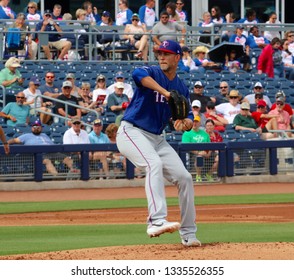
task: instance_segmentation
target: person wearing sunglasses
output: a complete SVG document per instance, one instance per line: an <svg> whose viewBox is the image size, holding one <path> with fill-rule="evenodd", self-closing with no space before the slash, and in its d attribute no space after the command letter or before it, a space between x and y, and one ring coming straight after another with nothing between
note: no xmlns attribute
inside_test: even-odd
<svg viewBox="0 0 294 280"><path fill-rule="evenodd" d="M275 98L276 102L272 104L271 109L270 107L271 112L272 110L276 109L277 105L277 102L278 98L282 97L283 98L285 103L283 109L284 110L291 116L293 115L293 111L292 106L288 103L286 103L286 94L282 91L278 91L275 96Z"/></svg>
<svg viewBox="0 0 294 280"><path fill-rule="evenodd" d="M229 102L220 104L216 106L216 111L218 114L222 114L229 124L232 124L235 116L240 112L240 100L242 97L238 90L231 90L228 96L229 100Z"/></svg>
<svg viewBox="0 0 294 280"><path fill-rule="evenodd" d="M131 24L132 20L132 14L133 14L132 10L129 9L128 0L119 0L118 4L119 10L119 11L116 15L116 20L115 24L118 26L126 25L127 24Z"/></svg>
<svg viewBox="0 0 294 280"><path fill-rule="evenodd" d="M270 111L268 115L272 115L276 116L277 120L277 129L280 130L290 130L291 128L290 123L291 117L287 111L285 109L284 111L285 105L285 98L282 96L278 96L280 97L276 98L276 104L275 102L276 108ZM287 132L288 137L292 137L292 133L291 132Z"/></svg>
<svg viewBox="0 0 294 280"><path fill-rule="evenodd" d="M54 83L55 79L55 73L53 72L46 72L45 75L45 83L40 86L39 89L41 91L42 95L47 96L54 98L56 98L60 95L61 91L59 87Z"/></svg>
<svg viewBox="0 0 294 280"><path fill-rule="evenodd" d="M144 23L140 25L139 24L140 18L139 20L139 15L135 13L135 14L132 15L131 24L127 24L124 31L124 38L129 40L129 44L139 51L135 55L136 58L143 58L144 62L148 60L148 35L143 35L147 33L146 25Z"/></svg>
<svg viewBox="0 0 294 280"><path fill-rule="evenodd" d="M265 100L266 103L268 108L271 108L272 104L271 100L270 99L267 95L264 94L264 88L261 82L256 82L254 85L252 92L244 97L249 103L251 105L256 105L250 110L251 112L256 110L256 106L257 102L261 99Z"/></svg>
<svg viewBox="0 0 294 280"><path fill-rule="evenodd" d="M186 11L184 9L183 11L184 4L185 6L184 0L177 0L176 3L176 13L178 14L180 22L181 21L188 21L188 15Z"/></svg>
<svg viewBox="0 0 294 280"><path fill-rule="evenodd" d="M215 96L215 105L219 105L220 104L229 102L229 98L228 97L230 90L230 88L228 82L224 81L221 81L219 87L219 92L220 94Z"/></svg>
<svg viewBox="0 0 294 280"><path fill-rule="evenodd" d="M4 107L0 113L0 117L4 117L7 121L7 125L10 126L16 126L16 124L29 124L30 108L29 106L24 104L25 100L25 94L22 92L18 92L15 97L16 97L16 102L10 102Z"/></svg>
<svg viewBox="0 0 294 280"><path fill-rule="evenodd" d="M35 25L36 27L37 21L38 21L42 20L42 16L38 11L38 4L36 2L32 1L28 3L27 7L26 20L28 20L28 24L30 25L31 29L31 30L35 30Z"/></svg>
<svg viewBox="0 0 294 280"><path fill-rule="evenodd" d="M152 35L153 33L152 39L154 43L153 50L156 52L163 41L168 40L175 41L177 43L178 39L177 32L181 32L182 36L179 43L180 43L181 47L183 47L184 46L186 31L185 27L181 24L174 22L169 21L169 14L165 11L164 11L160 13L160 20L152 29Z"/></svg>

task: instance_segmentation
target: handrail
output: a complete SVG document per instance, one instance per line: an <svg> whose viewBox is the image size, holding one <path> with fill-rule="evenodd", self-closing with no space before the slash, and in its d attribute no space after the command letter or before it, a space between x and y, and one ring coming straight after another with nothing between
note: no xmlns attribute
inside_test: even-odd
<svg viewBox="0 0 294 280"><path fill-rule="evenodd" d="M66 101L60 100L52 97L46 96L39 94L37 94L34 101L35 108L35 115L37 115L37 112L42 113L49 115L53 117L57 117L64 120L65 125L66 123L66 122L71 120L68 116L68 106L70 106L85 110L86 110L95 114L97 119L101 118L100 117L100 114L96 111L92 109L86 108L86 107L70 103ZM65 104L65 113L66 113L65 117L54 113L45 111L38 108L36 108L38 99L42 99L44 98L50 100L56 103L57 102L64 104ZM90 127L92 126L86 123L82 123L86 126L90 126Z"/></svg>

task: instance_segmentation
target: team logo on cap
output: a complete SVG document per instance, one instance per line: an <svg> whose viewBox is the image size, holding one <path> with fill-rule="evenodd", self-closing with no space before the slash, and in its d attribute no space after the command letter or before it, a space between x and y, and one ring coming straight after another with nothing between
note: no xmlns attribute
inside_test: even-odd
<svg viewBox="0 0 294 280"><path fill-rule="evenodd" d="M169 42L167 41L163 41L162 44L163 47L165 48L169 46Z"/></svg>

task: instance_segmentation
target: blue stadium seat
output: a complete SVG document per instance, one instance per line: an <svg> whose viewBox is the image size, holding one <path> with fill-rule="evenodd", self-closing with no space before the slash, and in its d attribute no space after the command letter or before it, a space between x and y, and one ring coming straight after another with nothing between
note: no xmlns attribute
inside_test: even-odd
<svg viewBox="0 0 294 280"><path fill-rule="evenodd" d="M51 139L53 143L58 144L63 144L63 135L60 133L56 132L52 132L50 135L50 139Z"/></svg>

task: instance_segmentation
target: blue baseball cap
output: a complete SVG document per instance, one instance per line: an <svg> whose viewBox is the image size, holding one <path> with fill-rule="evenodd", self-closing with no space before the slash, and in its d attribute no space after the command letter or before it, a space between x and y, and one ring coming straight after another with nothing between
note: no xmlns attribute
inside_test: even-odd
<svg viewBox="0 0 294 280"><path fill-rule="evenodd" d="M110 17L110 12L106 11L103 11L102 14L102 16L109 17Z"/></svg>
<svg viewBox="0 0 294 280"><path fill-rule="evenodd" d="M182 49L180 45L176 42L171 40L166 40L162 42L158 50L159 51L174 54L182 54Z"/></svg>
<svg viewBox="0 0 294 280"><path fill-rule="evenodd" d="M41 120L37 120L35 121L30 125L33 126L42 126L41 122L39 121Z"/></svg>

